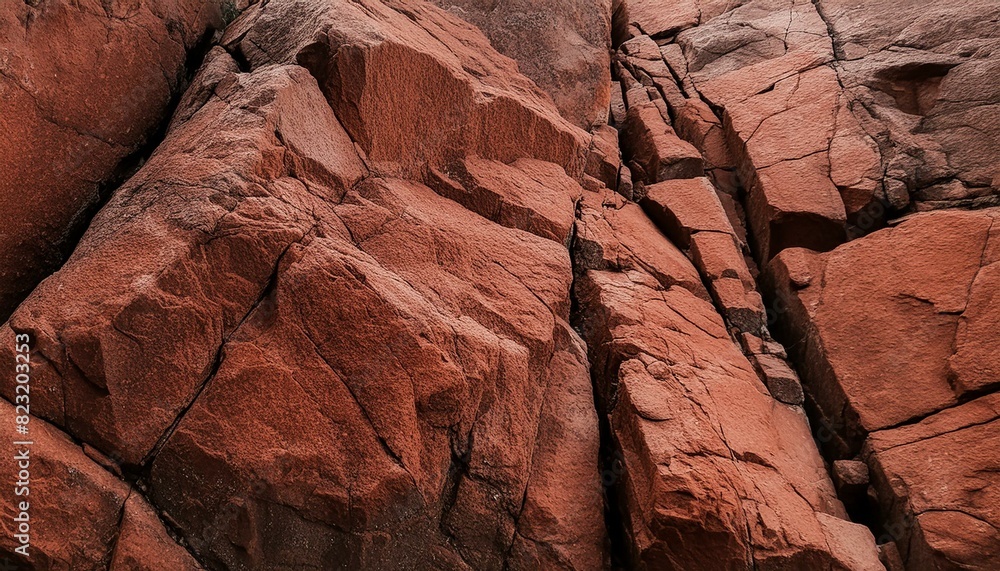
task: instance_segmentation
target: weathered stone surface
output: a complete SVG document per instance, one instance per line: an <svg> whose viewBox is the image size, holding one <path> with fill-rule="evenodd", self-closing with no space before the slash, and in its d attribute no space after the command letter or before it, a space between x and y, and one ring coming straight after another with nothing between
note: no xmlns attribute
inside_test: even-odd
<svg viewBox="0 0 1000 571"><path fill-rule="evenodd" d="M567 252L555 243L489 222L415 183L372 178L350 193L335 211L347 230L292 247L277 271L275 285L227 345L222 365L152 464L153 496L190 532L194 549L225 565L275 566L289 558L304 566L346 565L353 568L406 568L414 561L435 561L447 567L502 568L509 557L569 548L571 567L602 558L599 490L581 467L576 517L585 525L517 534L531 545L511 551L522 509L544 510L551 469L533 477L533 451L557 448L592 471L597 433L538 432L546 385L586 382L578 365L568 369L549 356L573 349L558 323L568 317L569 262ZM580 414L578 404L564 398L553 404L563 421ZM233 521L212 526L201 517L206 507L210 513L234 513ZM265 439L256 444L246 442L245 434L270 434L281 439L280 453ZM253 548L295 538L307 549ZM299 430L285 432L285 411L294 403ZM206 487L197 499L187 494L184 481L203 481ZM262 397L241 404L240 396L250 392ZM213 459L231 450L225 464ZM322 291L340 303L324 303ZM358 351L375 357L359 362ZM297 470L290 483L285 470Z"/></svg>
<svg viewBox="0 0 1000 571"><path fill-rule="evenodd" d="M101 198L103 182L126 173L118 166L151 139L166 119L170 101L183 87L187 56L207 32L222 24L221 1L73 2L54 0L5 2L0 11L0 96L4 104L0 116L0 172L0 209L8 213L0 237L0 319L6 319L18 303L46 276L62 264Z"/></svg>
<svg viewBox="0 0 1000 571"><path fill-rule="evenodd" d="M9 340L13 330L29 333L36 340L32 412L65 428L68 432L133 466L143 462L183 409L190 404L220 359L222 345L261 297L284 251L318 227L312 212L322 207L323 198L336 199L367 172L315 83L302 67L272 68L255 75L231 74L215 86L214 95L181 129L175 128L144 168L112 197L63 269L40 286L18 309L0 335ZM3 383L4 396L13 399L13 378ZM230 57L220 50L215 57Z"/></svg>
<svg viewBox="0 0 1000 571"><path fill-rule="evenodd" d="M990 569L1000 564L1000 504L997 459L1000 445L1000 395L993 394L944 411L912 425L876 432L868 439L865 449L886 518L887 539L895 540L907 569Z"/></svg>
<svg viewBox="0 0 1000 571"><path fill-rule="evenodd" d="M12 279L25 299L0 328L0 347L31 336L34 554L31 570L288 569L664 569L857 570L992 569L1000 564L997 501L1000 248L996 150L998 3L818 0L492 2L480 0L245 0L215 4L30 0L0 9L0 86L9 197L36 201L10 229L46 248L20 250L25 265L0 264L0 307ZM0 418L21 402L12 353L0 351ZM16 538L0 537L0 557L13 554ZM0 423L0 436L15 440L10 420ZM184 73L206 54L195 78ZM201 34L228 20L225 33Z"/></svg>
<svg viewBox="0 0 1000 571"><path fill-rule="evenodd" d="M679 179L699 177L704 175L704 164L700 153L689 143L680 139L665 121L656 106L650 103L638 104L629 101L629 108L620 136L624 158L633 169L633 175L650 184L670 179Z"/></svg>
<svg viewBox="0 0 1000 571"><path fill-rule="evenodd" d="M647 187L647 196L641 203L651 217L676 244L686 249L691 246L692 236L700 232L715 232L732 235L733 231L714 189L706 177L664 181Z"/></svg>
<svg viewBox="0 0 1000 571"><path fill-rule="evenodd" d="M624 476L615 489L622 510L633 567L655 569L780 568L880 569L874 544L867 528L838 519L843 513L820 459L812 445L803 414L773 400L728 335L713 307L680 287L659 292L620 273L589 271L577 283L579 303L587 309L580 325L590 347L595 376L624 467Z"/></svg>
<svg viewBox="0 0 1000 571"><path fill-rule="evenodd" d="M617 185L621 166L621 161L618 130L607 125L603 125L593 130L593 137L588 155L585 173L599 180L608 188L615 189Z"/></svg>
<svg viewBox="0 0 1000 571"><path fill-rule="evenodd" d="M996 262L1000 261L1000 246L995 229L996 209L973 212L942 212L917 215L895 227L886 229L822 255L799 250L788 250L773 261L768 273L779 300L786 337L803 370L806 389L827 421L836 425L847 449L857 451L866 433L911 421L954 405L961 397L996 388L998 378L987 373L995 366L995 353L982 350L985 339L996 339ZM906 378L905 398L898 398L901 378Z"/></svg>
<svg viewBox="0 0 1000 571"><path fill-rule="evenodd" d="M574 219L575 204L579 201L582 191L580 185L566 174L558 165L533 159L519 159L510 165L495 161L471 157L460 163L455 164L443 171L431 171L430 184L438 193L459 203L484 217L507 227L521 229L568 246Z"/></svg>
<svg viewBox="0 0 1000 571"><path fill-rule="evenodd" d="M10 565L29 565L31 569L62 571L115 570L150 570L168 568L184 571L201 569L189 554L169 536L155 513L137 491L95 463L63 433L40 419L32 418L29 422L30 438L14 432L15 406L0 400L0 410L7 421L0 425L0 432L7 443L31 440L31 445L8 445L0 466L11 478L10 500L5 500L5 516L0 537L0 557ZM28 528L30 539L27 558L13 550L22 545L14 535L22 531L14 519L22 511L20 502L27 502ZM15 486L21 469L28 473L25 483ZM22 493L16 494L16 487L22 488Z"/></svg>
<svg viewBox="0 0 1000 571"><path fill-rule="evenodd" d="M622 3L625 7L623 20L636 27L643 33L650 36L668 35L695 25L699 24L699 0L683 0L678 2L665 0L629 0Z"/></svg>
<svg viewBox="0 0 1000 571"><path fill-rule="evenodd" d="M24 331L36 338L36 411L129 469L148 474L149 493L207 568L411 568L425 564L447 569L555 568L594 569L604 564L606 539L597 462L598 430L582 342L568 327L572 266L566 245L581 187L566 171L582 174L585 135L558 117L553 107L472 29L434 8L414 2L439 43L425 59L463 81L518 86L488 104L471 88L459 102L486 114L482 140L456 154L423 155L423 143L395 155L417 180L457 169L472 198L450 201L420 182L372 175L393 168L363 136L344 128L334 111L341 100L298 65L256 65L252 54L240 68L223 50L214 50L155 155L103 208L67 265L30 296L2 332L5 339ZM245 46L263 20L276 15L287 40L311 36L280 17L281 4L269 3L238 24ZM161 538L128 519L129 538L116 568L130 568ZM371 22L338 24L368 33L380 18L403 27L416 25L406 15L379 4ZM459 46L474 42L464 55L490 72L482 78L462 67L440 41ZM560 164L540 161L560 152L542 135L555 124L568 146ZM439 119L431 105L405 108L423 126ZM371 119L365 107L353 119ZM454 105L453 92L437 99Z"/></svg>
<svg viewBox="0 0 1000 571"><path fill-rule="evenodd" d="M580 270L640 271L652 277L661 288L667 289L676 285L685 289L704 300L710 299L698 272L680 250L664 236L636 204L624 201L620 196L606 191L601 193L586 193L580 207L580 213L576 229L574 260Z"/></svg>
<svg viewBox="0 0 1000 571"><path fill-rule="evenodd" d="M546 97L531 81L517 73L514 61L497 54L479 30L443 11L419 1L394 0L383 3L373 0L355 3L344 0L273 0L264 7L250 7L222 39L255 66L279 62L298 63L312 72L347 132L365 154L370 167L379 174L419 179L425 165L441 167L471 154L508 163L524 156L557 163L573 178L582 175L588 142L586 135L556 113Z"/></svg>
<svg viewBox="0 0 1000 571"><path fill-rule="evenodd" d="M737 278L748 291L756 288L756 283L747 266L735 236L725 231L694 232L690 240L691 257L701 273L710 281L714 281L724 278Z"/></svg>
<svg viewBox="0 0 1000 571"><path fill-rule="evenodd" d="M146 501L133 490L126 501L121 519L120 528L109 571L155 571L166 569L181 571L199 571L203 569L187 551L177 545L167 533L156 513Z"/></svg>
<svg viewBox="0 0 1000 571"><path fill-rule="evenodd" d="M986 194L996 196L1000 189L997 185L997 165L996 114L990 111L1000 100L995 80L1000 72L995 56L1000 43L1000 32L990 20L1000 5L994 0L987 2L959 1L946 6L919 2L892 1L865 12L853 3L840 0L823 0L820 5L833 33L834 46L843 59L844 84L864 106L865 119L883 129L883 161L889 181L899 182L918 201L933 201L927 191L944 180L949 181L955 192L936 207L961 204L968 199Z"/></svg>
<svg viewBox="0 0 1000 571"><path fill-rule="evenodd" d="M563 116L580 127L589 128L607 122L609 101L611 22L611 0L552 0L545 2L531 0L497 3L490 0L433 0L439 5L480 28L489 38L494 48L517 61L520 72L530 78L551 96Z"/></svg>
<svg viewBox="0 0 1000 571"><path fill-rule="evenodd" d="M770 394L776 399L786 404L801 405L804 401L804 393L798 376L785 360L775 355L767 354L754 354L750 356L750 360L759 376L767 387Z"/></svg>

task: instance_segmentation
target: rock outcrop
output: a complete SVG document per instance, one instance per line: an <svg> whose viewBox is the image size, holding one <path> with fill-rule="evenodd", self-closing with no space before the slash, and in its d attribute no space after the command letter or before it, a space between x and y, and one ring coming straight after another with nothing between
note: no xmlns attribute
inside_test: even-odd
<svg viewBox="0 0 1000 571"><path fill-rule="evenodd" d="M45 277L64 261L96 208L107 195L106 183L120 182L167 119L171 101L181 93L201 45L238 10L236 4L217 1L71 2L59 0L5 2L0 11L0 89L2 96L0 155L3 167L0 179L0 209L8 213L0 239L0 319L6 319L14 308Z"/></svg>
<svg viewBox="0 0 1000 571"><path fill-rule="evenodd" d="M618 0L498 3L475 0L279 0L207 2L25 0L0 8L0 76L3 179L0 206L18 214L0 234L0 434L12 447L0 470L32 487L30 497L4 493L0 564L35 570L223 570L374 569L507 570L563 569L912 571L1000 567L1000 359L995 348L1000 337L1000 173L996 160L1000 28L996 1L941 4L895 0L877 6L839 0Z"/></svg>

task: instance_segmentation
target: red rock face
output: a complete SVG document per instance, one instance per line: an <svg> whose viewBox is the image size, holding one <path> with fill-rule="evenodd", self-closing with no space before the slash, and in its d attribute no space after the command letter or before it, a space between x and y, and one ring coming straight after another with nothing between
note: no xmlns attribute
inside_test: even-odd
<svg viewBox="0 0 1000 571"><path fill-rule="evenodd" d="M8 444L0 466L7 480L22 478L23 447L30 447L30 552L19 551L20 495L4 492L0 561L31 570L565 569L909 571L998 568L1000 561L998 374L1000 246L996 151L997 5L985 3L747 1L483 2L468 0L271 0L254 3L65 3L33 0L0 9L4 183L0 206L19 214L0 236L0 435ZM30 393L18 376L28 335Z"/></svg>
<svg viewBox="0 0 1000 571"><path fill-rule="evenodd" d="M0 315L4 320L37 283L60 265L102 197L102 184L131 167L120 163L147 142L165 120L170 101L184 86L187 57L213 28L224 25L220 2L173 1L119 2L30 1L5 3L0 10L0 92L4 101L0 122L0 160L4 164L0 183L0 209L8 213L0 240Z"/></svg>
<svg viewBox="0 0 1000 571"><path fill-rule="evenodd" d="M530 0L497 3L490 0L434 0L436 4L478 27L486 34L494 48L517 61L519 70L550 95L563 116L580 127L588 128L607 123L610 99L611 0L546 1Z"/></svg>

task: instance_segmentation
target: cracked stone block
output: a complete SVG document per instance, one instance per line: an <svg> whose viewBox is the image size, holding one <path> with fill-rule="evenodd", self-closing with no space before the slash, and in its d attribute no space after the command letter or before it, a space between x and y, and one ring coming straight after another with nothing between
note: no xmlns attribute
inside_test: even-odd
<svg viewBox="0 0 1000 571"><path fill-rule="evenodd" d="M611 123L614 127L619 127L624 123L627 113L621 82L617 81L613 81L611 85L610 113Z"/></svg>
<svg viewBox="0 0 1000 571"><path fill-rule="evenodd" d="M593 129L593 137L588 154L587 164L584 173L601 181L608 188L615 188L618 179L621 162L617 128L605 125Z"/></svg>
<svg viewBox="0 0 1000 571"><path fill-rule="evenodd" d="M631 170L625 165L621 165L619 170L618 183L616 189L618 193L628 200L634 200L638 197L635 196L633 180Z"/></svg>
<svg viewBox="0 0 1000 571"><path fill-rule="evenodd" d="M611 1L607 0L596 2L589 0L520 0L498 4L485 3L478 0L433 0L435 4L447 9L482 30L497 51L517 61L519 71L532 80L549 95L563 116L576 125L585 129L607 122L609 100L611 20Z"/></svg>
<svg viewBox="0 0 1000 571"><path fill-rule="evenodd" d="M849 511L863 506L867 499L869 484L869 472L868 467L863 461L853 460L834 460L831 472L838 495Z"/></svg>
<svg viewBox="0 0 1000 571"><path fill-rule="evenodd" d="M755 291L756 283L748 268L740 247L734 235L726 233L710 231L708 232L696 232L691 236L690 247L692 259L699 270L708 280L712 281L723 278L738 278L747 291Z"/></svg>
<svg viewBox="0 0 1000 571"><path fill-rule="evenodd" d="M801 384L798 376L785 359L772 354L755 354L751 356L751 360L756 370L763 380L769 391L776 399L787 404L798 405L804 403L804 396Z"/></svg>
<svg viewBox="0 0 1000 571"><path fill-rule="evenodd" d="M676 286L686 289L702 299L710 299L698 271L691 262L667 237L662 234L637 204L626 201L609 191L598 193L586 193L580 206L580 214L578 219L574 258L578 268L586 270L641 271L652 277L660 288L667 289Z"/></svg>
<svg viewBox="0 0 1000 571"><path fill-rule="evenodd" d="M896 543L892 541L881 544L877 546L879 551L879 559L887 571L905 571L906 568Z"/></svg>
<svg viewBox="0 0 1000 571"><path fill-rule="evenodd" d="M683 249L691 248L692 236L699 232L716 232L732 236L734 232L714 188L706 177L669 180L647 186L647 193L641 204L648 214L667 236Z"/></svg>
<svg viewBox="0 0 1000 571"><path fill-rule="evenodd" d="M140 3L108 2L106 8L88 3L5 2L0 9L0 71L0 90L3 94L3 111L0 115L0 161L4 175L0 179L0 210L19 213L6 219L0 241L0 320L4 320L41 280L57 269L74 247L76 236L85 229L94 209L101 204L103 183L118 184L132 166L126 159L141 149L167 121L171 100L185 88L180 79L195 71L187 68L189 53L196 61L197 43L205 34L223 26L220 0L152 0ZM31 200L24 200L24 189L31 188Z"/></svg>
<svg viewBox="0 0 1000 571"><path fill-rule="evenodd" d="M115 454L127 465L140 465L155 448L178 414L190 404L219 361L222 343L256 305L287 248L309 235L317 224L308 212L322 209L323 195L336 199L367 172L312 77L301 68L284 67L249 76L231 76L210 100L164 143L137 174L117 190L92 223L73 256L58 273L34 291L0 331L0 338L9 339L16 332L27 332L36 340L32 413L60 425L106 454ZM190 159L224 142L230 160ZM271 104L254 108L249 103L259 96L272 98ZM13 378L3 384L3 392L13 398ZM220 48L211 57L229 59Z"/></svg>
<svg viewBox="0 0 1000 571"><path fill-rule="evenodd" d="M613 441L619 452L624 476L615 480L611 491L622 505L629 553L635 566L656 569L770 568L788 564L796 568L880 570L874 541L868 528L843 520L844 512L812 441L804 415L790 407L776 406L749 363L732 341L714 307L683 289L654 290L629 273L589 270L576 283L578 301L585 309L578 324L589 346L599 401L610 419Z"/></svg>
<svg viewBox="0 0 1000 571"><path fill-rule="evenodd" d="M471 157L451 165L444 171L431 168L427 183L438 193L503 226L521 229L568 246L574 222L574 204L580 199L582 192L580 184L566 175L562 168L552 163L525 158L519 159L508 165L498 161Z"/></svg>
<svg viewBox="0 0 1000 571"><path fill-rule="evenodd" d="M628 108L638 107L652 103L651 102L648 89L644 86L638 83L637 83L632 87L627 89L625 93L625 100ZM626 112L625 120L622 124L623 130L629 121L629 114ZM660 115L661 121L662 119L662 115Z"/></svg>
<svg viewBox="0 0 1000 571"><path fill-rule="evenodd" d="M760 333L766 326L767 320L761 295L755 290L748 290L739 278L729 278L723 277L709 282L709 289L713 297L726 319L741 332Z"/></svg>
<svg viewBox="0 0 1000 571"><path fill-rule="evenodd" d="M770 339L765 339L751 333L741 333L739 337L740 344L746 354L765 354L774 355L783 359L787 358L786 352L783 346L779 343Z"/></svg>
<svg viewBox="0 0 1000 571"><path fill-rule="evenodd" d="M916 215L893 227L884 229L824 254L795 249L784 251L767 268L764 290L776 291L778 339L802 340L787 346L801 368L804 386L823 418L845 442L837 457L850 457L859 450L866 433L910 422L954 405L961 399L997 388L995 351L984 349L997 334L995 293L999 277L1000 243L997 237L1000 208L975 211L941 211ZM899 398L900 380L906 378L905 398Z"/></svg>
<svg viewBox="0 0 1000 571"><path fill-rule="evenodd" d="M670 179L680 179L700 177L704 176L704 164L700 153L689 143L679 138L672 129L663 119L661 113L654 104L631 104L620 135L623 155L628 161L641 165L645 182L650 184Z"/></svg>
<svg viewBox="0 0 1000 571"><path fill-rule="evenodd" d="M775 355L765 354L757 354L750 356L756 370L763 380L769 391L776 399L787 404L800 405L804 402L804 394L798 376L785 360Z"/></svg>
<svg viewBox="0 0 1000 571"><path fill-rule="evenodd" d="M875 432L866 441L864 454L886 518L885 526L887 537L895 541L906 569L947 569L992 568L1000 564L1000 473L995 468L1000 449L1000 394L994 393L934 414L916 423Z"/></svg>
<svg viewBox="0 0 1000 571"><path fill-rule="evenodd" d="M28 558L16 552L16 548L24 544L15 537L17 521L5 523L5 532L0 539L0 559L19 569L25 561L33 568L57 571L95 571L109 568L115 571L138 569L158 569L162 564L179 571L201 570L188 552L169 536L157 515L140 492L90 459L79 446L54 426L38 418L32 418L28 424L32 445L11 445L0 461L0 468L10 475L12 500L6 506L11 520L22 513L20 502L28 502L27 519L29 535ZM0 412L10 421L0 424L0 434L8 443L24 441L25 436L16 433L14 419L19 413L7 401L0 401ZM15 485L26 461L29 475L22 485ZM15 495L18 487L23 493Z"/></svg>
<svg viewBox="0 0 1000 571"><path fill-rule="evenodd" d="M699 4L696 0L683 0L679 1L665 0L628 0L627 5L627 21L638 28L645 34L654 37L669 35L698 24L700 15Z"/></svg>

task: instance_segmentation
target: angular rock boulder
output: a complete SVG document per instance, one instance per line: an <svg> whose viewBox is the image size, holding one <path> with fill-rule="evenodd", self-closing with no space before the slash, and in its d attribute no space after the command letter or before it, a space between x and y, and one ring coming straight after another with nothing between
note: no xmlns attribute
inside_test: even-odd
<svg viewBox="0 0 1000 571"><path fill-rule="evenodd" d="M1000 437L1000 395L992 394L941 412L913 425L876 432L866 441L865 450L886 519L882 540L896 542L907 569L987 569L1000 563L1000 519L996 464Z"/></svg>
<svg viewBox="0 0 1000 571"><path fill-rule="evenodd" d="M102 209L68 264L36 291L4 328L3 338L26 332L36 340L36 412L114 459L109 464L140 476L152 499L205 568L408 568L424 564L449 569L601 568L607 555L602 494L596 462L599 437L583 343L569 327L571 265L568 244L588 140L472 28L436 8L414 1L420 32L404 6L371 5L374 14L354 7L367 22L341 22L331 2L327 24L374 39L373 26L395 26L436 43L421 57L467 90L430 92L440 104L466 104L469 146L428 155L422 140L407 148L386 134L369 140L371 121L406 111L422 130L438 119L435 107L372 99L356 112L300 65L255 65L215 48L181 103L163 145ZM135 532L116 564L123 569L161 538L128 520ZM386 40L381 48L341 46L337 54L388 54L400 66L414 54ZM423 185L451 172L472 200ZM245 17L246 38L282 5L270 3ZM312 38L288 12L281 38ZM335 65L307 50L308 64ZM417 180L378 176L398 169ZM499 196L500 214L483 206ZM465 43L464 66L452 52Z"/></svg>
<svg viewBox="0 0 1000 571"><path fill-rule="evenodd" d="M158 515L138 491L92 460L84 450L56 428L34 417L26 424L30 432L25 436L14 431L15 406L2 400L0 410L8 421L3 423L0 432L9 445L0 465L11 477L9 513L2 526L4 532L0 540L0 561L19 570L23 563L33 569L59 571L83 571L109 569L120 571L151 571L167 567L181 571L202 570L190 554L169 535ZM24 545L16 536L26 531L29 537L26 557L15 549ZM18 477L22 469L27 477Z"/></svg>
<svg viewBox="0 0 1000 571"><path fill-rule="evenodd" d="M485 0L434 0L436 4L473 24L484 32L495 49L517 61L519 70L550 95L563 116L574 124L587 129L607 122L610 97L611 0L546 1L528 0L498 3Z"/></svg>
<svg viewBox="0 0 1000 571"><path fill-rule="evenodd" d="M168 118L170 104L183 88L189 72L187 58L197 59L198 47L216 28L223 26L222 1L70 2L61 0L41 1L5 2L0 9L0 91L3 103L0 112L0 172L0 209L10 214L0 235L0 319L5 319L35 285L64 262L94 211L108 192L104 183L118 183L135 165L127 159L153 140Z"/></svg>
<svg viewBox="0 0 1000 571"><path fill-rule="evenodd" d="M835 427L839 439L835 446L839 455L858 451L866 433L914 421L956 404L961 398L996 389L995 356L982 348L985 339L996 339L995 264L1000 258L995 222L998 212L994 209L972 212L946 212L923 214L822 255L804 250L790 249L771 262L768 281L776 292L779 324L803 369L807 389L824 419ZM906 378L906 398L897 398L900 378Z"/></svg>

